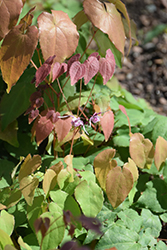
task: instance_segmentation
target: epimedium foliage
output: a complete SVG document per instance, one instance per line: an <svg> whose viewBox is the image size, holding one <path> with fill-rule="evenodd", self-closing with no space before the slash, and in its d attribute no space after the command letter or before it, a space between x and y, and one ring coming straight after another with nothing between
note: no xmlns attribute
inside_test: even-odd
<svg viewBox="0 0 167 250"><path fill-rule="evenodd" d="M163 241L156 241L162 228L161 221L167 222L167 213L166 192L167 183L166 158L167 134L163 125L166 121L166 117L160 116L153 112L144 100L135 100L132 95L121 87L114 76L115 65L121 66L121 60L124 55L125 37L129 39L129 50L135 37L133 27L124 4L119 0L100 1L96 0L84 0L80 10L71 20L66 13L61 10L44 11L37 17L37 27L32 25L34 6L19 20L19 16L26 1L2 0L0 4L0 38L2 42L0 50L0 67L3 80L8 85L0 103L0 139L4 149L0 161L0 211L0 249L74 249L78 250L91 249L167 249ZM84 37L83 27L89 23L91 37ZM38 150L46 141L45 154L40 154ZM96 52L90 47L94 38L97 45ZM29 128L23 122L28 115ZM31 136L29 132L31 127Z"/></svg>

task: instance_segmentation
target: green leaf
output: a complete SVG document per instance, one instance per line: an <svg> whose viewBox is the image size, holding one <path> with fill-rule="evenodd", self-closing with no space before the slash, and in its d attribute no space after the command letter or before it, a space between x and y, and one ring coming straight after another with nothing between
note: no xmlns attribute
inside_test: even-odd
<svg viewBox="0 0 167 250"><path fill-rule="evenodd" d="M103 204L103 196L101 188L95 183L92 181L91 180L88 185L88 181L84 180L76 187L74 195L82 210L84 214L85 215L89 217L95 217L101 209ZM84 189L84 193L83 191Z"/></svg>
<svg viewBox="0 0 167 250"><path fill-rule="evenodd" d="M50 219L50 226L42 242L42 237L41 232L38 232L37 235L38 240L40 245L42 245L41 248L41 250L51 249L55 249L59 245L62 240L64 236L65 228L63 220L62 211L58 206L54 212L47 212L43 213L40 217L44 219L46 217Z"/></svg>
<svg viewBox="0 0 167 250"><path fill-rule="evenodd" d="M13 231L15 222L14 218L15 217L4 210L2 210L0 216L0 229L1 229L9 235L11 235Z"/></svg>
<svg viewBox="0 0 167 250"><path fill-rule="evenodd" d="M19 145L17 138L17 135L18 125L16 120L11 123L2 131L1 126L1 121L0 124L0 139L3 140L16 147L20 146Z"/></svg>
<svg viewBox="0 0 167 250"><path fill-rule="evenodd" d="M144 208L143 207L150 209L153 212L157 213L161 213L167 211L167 195L166 191L167 189L167 184L162 180L158 178L157 178L152 181L150 181L147 183L146 184L146 188L145 190L139 198L136 204L135 203L136 207Z"/></svg>
<svg viewBox="0 0 167 250"><path fill-rule="evenodd" d="M35 87L31 82L32 79L35 73L35 70L31 68L26 70L17 83L12 89L9 94L5 93L2 98L0 105L1 122L2 126L2 130L3 130L12 122L23 113L24 113L29 106L30 104L29 99L32 93L35 92Z"/></svg>
<svg viewBox="0 0 167 250"><path fill-rule="evenodd" d="M155 237L158 237L160 233L162 226L160 220L158 216L153 214L149 209L142 209L141 216L143 220L143 225L142 223L143 230L146 230L148 227L150 230L150 234Z"/></svg>
<svg viewBox="0 0 167 250"><path fill-rule="evenodd" d="M142 249L140 244L139 243L135 243L139 241L139 235L134 231L128 229L124 226L116 225L118 224L113 224L104 234L97 244L94 250L109 249L113 247L114 247L118 250L140 250Z"/></svg>
<svg viewBox="0 0 167 250"><path fill-rule="evenodd" d="M9 235L1 229L0 230L0 250L3 250L5 246L9 244L9 245L14 246L14 245Z"/></svg>
<svg viewBox="0 0 167 250"><path fill-rule="evenodd" d="M32 230L35 231L34 228L34 221L42 214L43 208L43 202L44 198L41 194L41 196L35 197L33 202L32 206L28 206L27 209L27 215L28 221L30 225Z"/></svg>

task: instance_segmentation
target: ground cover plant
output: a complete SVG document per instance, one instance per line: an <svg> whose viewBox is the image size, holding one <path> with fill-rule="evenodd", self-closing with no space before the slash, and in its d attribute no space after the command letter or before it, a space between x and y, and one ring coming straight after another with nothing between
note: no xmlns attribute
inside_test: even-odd
<svg viewBox="0 0 167 250"><path fill-rule="evenodd" d="M0 122L0 140L1 155L0 164L0 210L0 249L40 249L44 250L53 249L119 249L167 249L161 235L163 226L167 221L167 164L166 160L167 134L165 126L167 118L154 112L143 99L136 100L130 93L121 87L114 76L115 66L121 67L125 48L125 36L129 42L128 52L132 45L132 41L137 42L135 35L135 25L129 18L125 5L120 0L103 2L96 0L84 0L82 5L79 1L71 1L69 7L66 1L58 1L57 5L52 1L44 2L39 13L30 5L30 1L3 0L0 6L0 37L1 41L0 56L1 81ZM76 9L75 16L70 10L72 4ZM36 20L32 19L35 12Z"/></svg>

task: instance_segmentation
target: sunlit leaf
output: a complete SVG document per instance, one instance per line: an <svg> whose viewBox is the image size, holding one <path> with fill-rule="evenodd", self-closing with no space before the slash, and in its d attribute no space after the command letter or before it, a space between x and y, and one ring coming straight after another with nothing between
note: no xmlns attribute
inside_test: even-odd
<svg viewBox="0 0 167 250"><path fill-rule="evenodd" d="M23 5L22 0L1 0L0 3L0 41L7 34L12 27L16 25L18 19L22 9Z"/></svg>
<svg viewBox="0 0 167 250"><path fill-rule="evenodd" d="M118 207L125 199L129 193L133 186L134 181L133 180L133 176L130 170L126 168L121 169L121 167L117 166L116 167L110 170L107 176L106 183L106 190L107 196L111 204L114 208Z"/></svg>
<svg viewBox="0 0 167 250"><path fill-rule="evenodd" d="M50 169L47 169L47 171L45 173L43 181L43 188L44 192L46 195L47 197L48 192L54 188L57 182L57 175L54 170Z"/></svg>
<svg viewBox="0 0 167 250"><path fill-rule="evenodd" d="M38 39L38 29L34 26L29 26L25 32L20 31L23 24L20 24L12 29L6 36L2 44L0 51L0 65L4 81L6 82L8 86L7 91L9 93L13 85L15 85L18 80L28 65L32 56L37 45Z"/></svg>
<svg viewBox="0 0 167 250"><path fill-rule="evenodd" d="M85 0L83 3L84 10L89 19L93 24L95 26L108 35L110 39L117 49L123 54L124 54L125 34L123 25L120 14L117 10L114 4L105 2L105 4L97 0Z"/></svg>
<svg viewBox="0 0 167 250"><path fill-rule="evenodd" d="M0 230L0 249L2 249L3 250L6 245L9 245L14 246L14 245L9 235L1 229Z"/></svg>
<svg viewBox="0 0 167 250"><path fill-rule="evenodd" d="M74 181L73 174L73 165L72 161L73 159L73 155L67 155L64 159L64 161L67 165L67 169L71 175L69 179L69 182L73 182Z"/></svg>
<svg viewBox="0 0 167 250"><path fill-rule="evenodd" d="M142 169L145 168L150 168L153 160L154 154L154 148L152 143L149 139L145 139L143 135L139 133L136 133L132 135L130 139L130 145L129 147L130 155L133 160L138 167Z"/></svg>
<svg viewBox="0 0 167 250"><path fill-rule="evenodd" d="M89 185L86 180L84 180L76 187L75 192L75 197L81 208L84 214L85 215L91 217L95 217L100 211L102 207L103 203L103 196L102 191L98 185L92 181L89 182ZM84 189L84 193L83 191Z"/></svg>
<svg viewBox="0 0 167 250"><path fill-rule="evenodd" d="M105 138L105 141L109 141L108 140L112 132L114 125L114 115L112 111L110 110L107 111L107 113L106 111L102 117L101 116L100 123L102 127Z"/></svg>
<svg viewBox="0 0 167 250"><path fill-rule="evenodd" d="M128 163L125 163L123 167L129 169L131 172L133 176L134 180L134 182L137 181L138 177L139 177L139 173L135 163L134 162L131 158L128 158Z"/></svg>
<svg viewBox="0 0 167 250"><path fill-rule="evenodd" d="M117 162L116 161L112 159L114 157L115 153L115 149L107 149L105 150L104 150L97 155L94 160L94 167L96 176L99 182L102 189L106 190L106 179L109 171L113 168L117 166Z"/></svg>
<svg viewBox="0 0 167 250"><path fill-rule="evenodd" d="M54 125L57 136L59 142L63 141L63 140L68 134L72 126L71 121L73 120L71 119L73 118L69 117L64 119L60 119L54 124L56 125Z"/></svg>
<svg viewBox="0 0 167 250"><path fill-rule="evenodd" d="M67 14L62 11L60 11L52 10L52 14L45 12L42 13L38 18L38 24L40 31L40 43L42 51L43 56L45 60L49 57L55 55L56 55L55 61L60 63L62 62L67 58L68 58L74 53L77 46L78 45L79 35L76 28L75 24L71 21Z"/></svg>
<svg viewBox="0 0 167 250"><path fill-rule="evenodd" d="M0 229L1 229L7 233L9 235L11 235L13 231L15 222L14 218L15 217L7 212L8 211L3 210L2 212L1 210L0 217Z"/></svg>
<svg viewBox="0 0 167 250"><path fill-rule="evenodd" d="M163 137L159 136L156 142L155 149L154 159L155 165L157 168L159 170L161 166L165 161L167 157L167 142Z"/></svg>

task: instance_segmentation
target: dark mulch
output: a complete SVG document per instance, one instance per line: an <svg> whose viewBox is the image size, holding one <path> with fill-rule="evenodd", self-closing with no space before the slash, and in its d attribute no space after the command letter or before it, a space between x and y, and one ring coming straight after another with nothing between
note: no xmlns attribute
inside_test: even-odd
<svg viewBox="0 0 167 250"><path fill-rule="evenodd" d="M127 58L125 56L122 69L116 69L116 75L122 85L133 94L136 98L140 97L145 99L153 106L154 110L163 115L167 115L167 29L157 36L154 37L150 42L144 43L145 38L149 31L161 24L167 24L167 0L123 0L127 8L130 18L134 20L137 26L137 37L139 42L138 46L133 47Z"/></svg>

